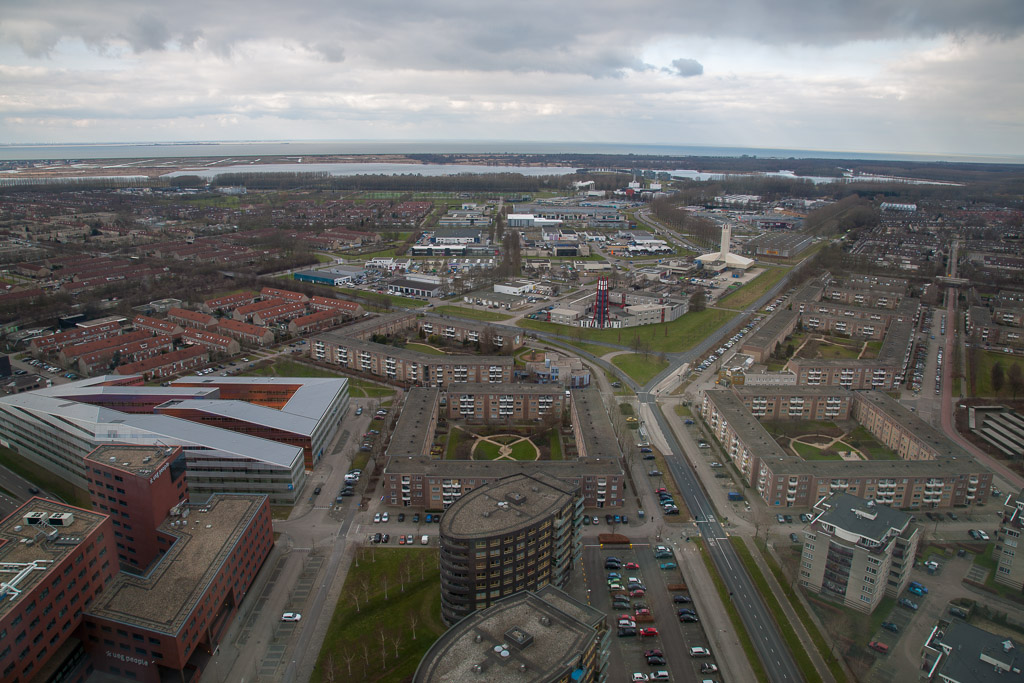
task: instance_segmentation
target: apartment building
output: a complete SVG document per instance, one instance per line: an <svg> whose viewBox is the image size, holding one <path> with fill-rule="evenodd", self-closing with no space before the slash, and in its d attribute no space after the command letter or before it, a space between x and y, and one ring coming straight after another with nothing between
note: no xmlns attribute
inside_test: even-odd
<svg viewBox="0 0 1024 683"><path fill-rule="evenodd" d="M468 681L482 676L494 680L503 672L528 673L529 683L596 683L607 679L607 664L611 635L604 613L573 598L550 584L537 591L524 591L499 600L490 607L470 615L441 635L422 659L412 679L413 683L442 683L450 681Z"/></svg>
<svg viewBox="0 0 1024 683"><path fill-rule="evenodd" d="M340 365L352 371L391 381L414 385L443 387L455 382L508 383L512 378L513 359L509 356L490 356L456 355L438 356L349 337L343 328L319 335L312 339L310 351L313 358L331 364Z"/></svg>
<svg viewBox="0 0 1024 683"><path fill-rule="evenodd" d="M992 555L997 562L996 572L994 578L997 582L1010 586L1019 591L1024 589L1024 551L1021 560L1016 560L1016 553L1020 545L1021 532L1024 527L1024 489L1019 492L1008 494L1002 502L1002 518L998 535Z"/></svg>
<svg viewBox="0 0 1024 683"><path fill-rule="evenodd" d="M448 386L445 398L447 418L460 419L471 422L482 422L523 421L541 419L549 414L557 416L568 407L570 393L558 387L534 384L505 384L458 383Z"/></svg>
<svg viewBox="0 0 1024 683"><path fill-rule="evenodd" d="M439 528L442 616L446 623L453 624L474 611L487 608L502 598L524 591L537 590L547 585L564 586L582 553L580 534L583 510L583 500L578 490L544 473L510 475L476 488L463 496L446 511Z"/></svg>
<svg viewBox="0 0 1024 683"><path fill-rule="evenodd" d="M809 590L824 595L858 611L871 613L885 596L896 598L908 584L921 534L920 527L912 523L910 515L872 501L843 493L836 493L818 502L814 509L815 516L804 536L799 583Z"/></svg>
<svg viewBox="0 0 1024 683"><path fill-rule="evenodd" d="M432 316L427 316L418 320L420 330L428 336L436 335L449 342L472 343L481 343L489 341L494 347L503 351L516 350L522 346L524 339L523 333L506 327L498 327L470 321L454 320Z"/></svg>
<svg viewBox="0 0 1024 683"><path fill-rule="evenodd" d="M796 420L832 421L849 419L854 395L850 392L829 387L816 387L787 385L757 386L748 386L745 384L735 387L733 391L753 417L761 421Z"/></svg>
<svg viewBox="0 0 1024 683"><path fill-rule="evenodd" d="M954 443L882 392L827 390L810 396L827 410L829 392L837 393L840 400L838 407L849 405L849 418L863 417L862 425L879 441L906 459L888 460L818 460L809 462L783 449L759 422L752 409L768 411L767 399L758 387L738 387L731 390L710 390L703 393L699 412L715 438L751 487L769 506L792 507L810 507L817 500L834 492L845 492L897 508L925 509L980 505L987 501L992 483L992 473ZM781 404L791 401L801 387L779 387L782 395L774 400L780 405L773 407L773 414L781 413ZM786 409L786 419L797 419L795 412L791 417ZM841 411L834 420L844 417Z"/></svg>

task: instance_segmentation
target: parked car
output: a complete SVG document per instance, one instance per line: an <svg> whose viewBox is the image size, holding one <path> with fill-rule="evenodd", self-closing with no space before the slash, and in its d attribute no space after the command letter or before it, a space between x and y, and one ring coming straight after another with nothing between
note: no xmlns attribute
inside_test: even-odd
<svg viewBox="0 0 1024 683"><path fill-rule="evenodd" d="M646 658L648 665L653 666L663 666L667 663L663 656L650 656Z"/></svg>
<svg viewBox="0 0 1024 683"><path fill-rule="evenodd" d="M636 637L637 633L635 628L627 627L618 628L617 637Z"/></svg>
<svg viewBox="0 0 1024 683"><path fill-rule="evenodd" d="M405 520L405 513L399 513L397 517L398 522L404 522Z"/></svg>
<svg viewBox="0 0 1024 683"><path fill-rule="evenodd" d="M647 627L640 630L639 634L644 637L658 637L659 635L657 628L653 627Z"/></svg>
<svg viewBox="0 0 1024 683"><path fill-rule="evenodd" d="M282 622L297 622L301 620L301 614L292 612L286 612L282 614L281 619Z"/></svg>
<svg viewBox="0 0 1024 683"><path fill-rule="evenodd" d="M887 654L889 650L889 646L883 642L877 641L872 641L869 643L869 647L883 654Z"/></svg>
<svg viewBox="0 0 1024 683"><path fill-rule="evenodd" d="M644 673L640 672L634 672L631 679L632 683L645 683L650 680L648 675Z"/></svg>
<svg viewBox="0 0 1024 683"><path fill-rule="evenodd" d="M687 604L693 602L689 596L681 595L674 595L672 600L676 603L682 603Z"/></svg>
<svg viewBox="0 0 1024 683"><path fill-rule="evenodd" d="M881 624L882 628L894 633L899 633L899 626L892 622L886 621Z"/></svg>
<svg viewBox="0 0 1024 683"><path fill-rule="evenodd" d="M912 610L918 610L918 605L907 598L901 598L897 601L899 605Z"/></svg>
<svg viewBox="0 0 1024 683"><path fill-rule="evenodd" d="M658 670L650 674L650 679L653 681L665 681L670 680L670 676L668 671L664 670Z"/></svg>
<svg viewBox="0 0 1024 683"><path fill-rule="evenodd" d="M911 581L908 586L908 588L914 588L920 591L917 595L923 595L928 593L927 587L920 583L916 581Z"/></svg>
<svg viewBox="0 0 1024 683"><path fill-rule="evenodd" d="M951 606L949 609L949 613L953 616L965 619L969 616L968 615L967 611L959 607L955 606Z"/></svg>
<svg viewBox="0 0 1024 683"><path fill-rule="evenodd" d="M686 623L695 623L699 622L699 618L695 615L689 614L679 615L679 621Z"/></svg>
<svg viewBox="0 0 1024 683"><path fill-rule="evenodd" d="M701 646L693 646L689 648L689 653L691 657L707 657L711 656L711 652L708 648Z"/></svg>
<svg viewBox="0 0 1024 683"><path fill-rule="evenodd" d="M628 570L637 570L641 567L635 562L629 562L625 563L624 568Z"/></svg>
<svg viewBox="0 0 1024 683"><path fill-rule="evenodd" d="M373 518L373 522L376 523L380 523L381 519L381 514L379 513L375 513Z"/></svg>
<svg viewBox="0 0 1024 683"><path fill-rule="evenodd" d="M660 568L663 570L670 570L677 569L677 564L673 562L668 562L660 564Z"/></svg>

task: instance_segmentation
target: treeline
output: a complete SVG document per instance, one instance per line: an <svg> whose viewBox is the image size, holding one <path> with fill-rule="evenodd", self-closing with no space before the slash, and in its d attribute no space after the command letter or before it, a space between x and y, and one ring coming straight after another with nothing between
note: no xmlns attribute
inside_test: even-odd
<svg viewBox="0 0 1024 683"><path fill-rule="evenodd" d="M810 212L804 222L804 232L815 235L837 235L863 228L871 228L879 225L879 212L872 202L855 195L851 195L841 200Z"/></svg>
<svg viewBox="0 0 1024 683"><path fill-rule="evenodd" d="M572 181L579 180L577 175L559 176L526 176L518 173L464 174L437 176L426 176L413 173L398 175L366 175L336 176L325 173L240 173L218 175L209 182L213 187L240 186L255 190L286 190L299 189L412 192L536 192L544 190L561 190L571 186Z"/></svg>

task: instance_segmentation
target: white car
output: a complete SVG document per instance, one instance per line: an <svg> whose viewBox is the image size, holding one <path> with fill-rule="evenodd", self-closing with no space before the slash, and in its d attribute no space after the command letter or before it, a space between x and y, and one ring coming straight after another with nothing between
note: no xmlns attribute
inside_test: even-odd
<svg viewBox="0 0 1024 683"><path fill-rule="evenodd" d="M375 513L373 520L374 523L380 523L381 521L381 514L379 513Z"/></svg>
<svg viewBox="0 0 1024 683"><path fill-rule="evenodd" d="M711 656L711 653L709 649L701 646L694 646L690 648L689 653L691 657L704 657Z"/></svg>
<svg viewBox="0 0 1024 683"><path fill-rule="evenodd" d="M389 514L385 511L381 516L381 522L386 523L389 521Z"/></svg>
<svg viewBox="0 0 1024 683"><path fill-rule="evenodd" d="M635 683L645 683L650 680L648 675L644 673L640 672L633 672L631 680Z"/></svg>
<svg viewBox="0 0 1024 683"><path fill-rule="evenodd" d="M286 612L282 614L281 619L282 622L297 622L301 620L301 613Z"/></svg>

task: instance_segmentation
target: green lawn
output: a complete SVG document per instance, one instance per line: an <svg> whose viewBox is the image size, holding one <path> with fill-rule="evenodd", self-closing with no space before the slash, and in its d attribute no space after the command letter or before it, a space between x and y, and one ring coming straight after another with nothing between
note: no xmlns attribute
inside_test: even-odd
<svg viewBox="0 0 1024 683"><path fill-rule="evenodd" d="M685 418L692 418L693 414L690 407L679 404L674 407L676 414Z"/></svg>
<svg viewBox="0 0 1024 683"><path fill-rule="evenodd" d="M408 342L405 347L407 349L412 350L431 355L447 355L444 351L435 347L430 345L412 342Z"/></svg>
<svg viewBox="0 0 1024 683"><path fill-rule="evenodd" d="M857 426L846 438L846 442L856 449L860 451L870 460L898 460L899 456L893 451L879 442L864 426Z"/></svg>
<svg viewBox="0 0 1024 683"><path fill-rule="evenodd" d="M620 413L627 416L631 416L635 414L632 404L628 403L620 403L619 406Z"/></svg>
<svg viewBox="0 0 1024 683"><path fill-rule="evenodd" d="M349 383L350 397L382 398L387 397L393 397L395 393L394 389L386 386L382 386L366 380L355 378L349 378Z"/></svg>
<svg viewBox="0 0 1024 683"><path fill-rule="evenodd" d="M611 362L640 384L645 384L669 365L668 360L660 360L654 356L645 357L641 354L622 354L612 358Z"/></svg>
<svg viewBox="0 0 1024 683"><path fill-rule="evenodd" d="M524 461L536 460L538 456L538 452L535 446L528 440L522 440L512 445L510 455L514 459Z"/></svg>
<svg viewBox="0 0 1024 683"><path fill-rule="evenodd" d="M737 315L736 311L727 311L719 309L707 309L700 312L688 313L672 322L621 329L580 329L569 326L527 319L521 320L516 324L520 327L561 335L571 338L574 330L579 330L580 338L587 342L619 344L629 346L637 338L643 343L649 343L651 351L681 352L689 349L704 339L713 331Z"/></svg>
<svg viewBox="0 0 1024 683"><path fill-rule="evenodd" d="M500 446L490 441L479 440L476 444L473 450L473 459L478 460L493 460L500 456Z"/></svg>
<svg viewBox="0 0 1024 683"><path fill-rule="evenodd" d="M817 348L821 358L826 359L857 359L860 354L860 348L852 348L854 347L838 344L820 344Z"/></svg>
<svg viewBox="0 0 1024 683"><path fill-rule="evenodd" d="M497 322L507 320L514 316L491 310L483 310L472 308L450 305L442 305L434 308L434 312L441 314L445 314L468 319L486 322Z"/></svg>
<svg viewBox="0 0 1024 683"><path fill-rule="evenodd" d="M327 683L331 681L399 681L411 679L422 657L446 628L440 617L440 580L436 550L415 548L385 548L363 549L352 563L321 648L311 679L312 683ZM364 655L364 646L370 656Z"/></svg>
<svg viewBox="0 0 1024 683"><path fill-rule="evenodd" d="M550 454L550 459L553 461L559 461L563 459L560 437L559 436L558 431L553 429L550 434L549 438Z"/></svg>
<svg viewBox="0 0 1024 683"><path fill-rule="evenodd" d="M789 268L781 267L770 267L741 288L720 299L716 305L721 307L742 310L752 304L763 295L772 287L776 285L789 270Z"/></svg>
<svg viewBox="0 0 1024 683"><path fill-rule="evenodd" d="M969 349L968 358L976 356L978 360L978 367L972 368L972 362L967 362L968 372L972 373L971 381L968 386L968 394L977 397L991 397L1012 398L1013 394L1009 385L1008 376L1010 367L1016 363L1024 370L1024 363L1018 358L1010 354L1005 354L1000 352ZM1004 373L1004 381L1002 390L998 393L993 390L991 383L991 377L992 369L996 362L1001 362ZM972 381L974 385L974 392L970 391ZM1018 394L1018 398L1024 397Z"/></svg>
<svg viewBox="0 0 1024 683"><path fill-rule="evenodd" d="M571 346L572 346L589 353L595 356L600 357L608 353L620 350L615 348L598 344L594 344L585 342L571 342Z"/></svg>
<svg viewBox="0 0 1024 683"><path fill-rule="evenodd" d="M297 377L322 378L336 378L345 377L340 373L334 372L326 369L306 364L289 359L281 359L271 364L263 367L247 368L244 372L237 373L241 376Z"/></svg>
<svg viewBox="0 0 1024 683"><path fill-rule="evenodd" d="M70 483L8 448L0 446L0 464L31 483L44 492L52 493L68 504L91 510L91 505L88 492Z"/></svg>
<svg viewBox="0 0 1024 683"><path fill-rule="evenodd" d="M800 457L806 460L817 460L821 461L828 460L842 460L838 454L834 455L826 455L823 450L812 445L799 442L793 442L793 447Z"/></svg>

